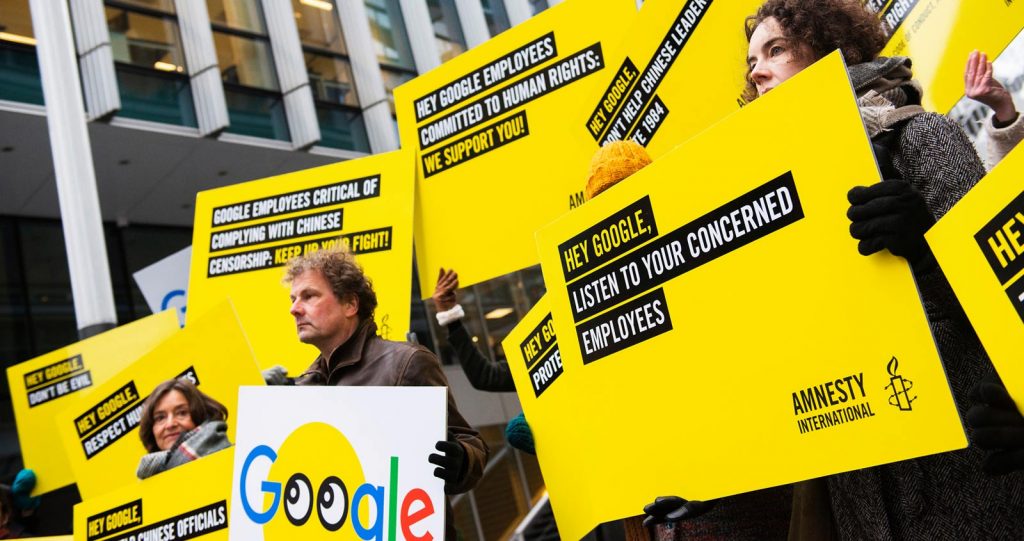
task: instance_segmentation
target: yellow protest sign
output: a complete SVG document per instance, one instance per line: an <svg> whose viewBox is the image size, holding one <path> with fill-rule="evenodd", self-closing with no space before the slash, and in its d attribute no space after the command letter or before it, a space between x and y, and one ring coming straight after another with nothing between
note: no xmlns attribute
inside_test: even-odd
<svg viewBox="0 0 1024 541"><path fill-rule="evenodd" d="M968 56L974 50L987 51L993 60L1024 27L1024 3L1006 0L864 0L864 5L878 14L889 40L882 54L886 56L909 56L913 61L914 77L921 82L925 91L922 97L924 108L942 113L948 112L964 95L964 71Z"/></svg>
<svg viewBox="0 0 1024 541"><path fill-rule="evenodd" d="M1004 383L1021 408L1024 403L1024 358L1019 346L1024 338L1024 242L1021 237L1024 232L1024 149L1018 147L1008 155L934 226L926 233L926 239Z"/></svg>
<svg viewBox="0 0 1024 541"><path fill-rule="evenodd" d="M966 439L906 261L889 255L860 256L848 230L846 193L852 186L877 182L879 177L841 57L835 52L771 92L541 231L537 237L563 371L549 389L537 397L530 387L517 387L528 419L539 435L537 444L560 533L578 539L600 522L635 515L657 495L676 494L703 500L964 447ZM524 379L522 362L509 361L519 383ZM585 479L600 471L603 490Z"/></svg>
<svg viewBox="0 0 1024 541"><path fill-rule="evenodd" d="M23 459L25 467L35 471L38 481L33 494L41 494L72 484L75 480L61 441L57 434L54 417L85 391L94 389L178 330L177 318L173 312L164 311L8 368L7 376Z"/></svg>
<svg viewBox="0 0 1024 541"><path fill-rule="evenodd" d="M234 451L232 447L99 496L86 499L74 507L73 537L75 541L125 541L202 539L207 540L227 540L228 511L231 492L231 476Z"/></svg>
<svg viewBox="0 0 1024 541"><path fill-rule="evenodd" d="M609 141L632 139L645 146L652 157L656 158L723 117L739 109L739 100L747 70L745 61L747 45L743 28L745 18L754 13L764 0L736 0L729 2L712 2L708 0L646 0L632 25L624 34L625 42L619 57L609 59L610 69L594 78L588 98L585 102L588 148L591 153Z"/></svg>
<svg viewBox="0 0 1024 541"><path fill-rule="evenodd" d="M233 422L239 385L263 385L263 379L255 363L252 352L230 304L223 303L163 342L102 385L70 402L57 418L57 431L60 435L81 496L85 500L138 481L136 471L140 458L147 453L140 440L137 429L146 397L157 385L172 378L187 378L197 385L200 390L228 408L228 437L233 441L234 429Z"/></svg>
<svg viewBox="0 0 1024 541"><path fill-rule="evenodd" d="M198 193L197 197L191 270L187 302L189 321L230 296L261 367L284 365L293 376L308 368L317 355L316 349L298 342L287 287L282 282L284 264L294 256L340 245L348 246L374 283L378 304L375 315L379 334L386 339L403 340L409 327L411 297L413 184L410 156L406 152L396 151Z"/></svg>
<svg viewBox="0 0 1024 541"><path fill-rule="evenodd" d="M582 201L581 186L592 152L575 142L586 135L580 102L586 98L586 80L608 68L605 59L615 55L613 46L636 12L635 0L570 0L545 11L395 90L396 108L403 147L413 149L417 188L416 219L416 252L423 296L431 295L438 267L457 268L463 285L469 285L538 263L532 232ZM480 249L486 249L488 257L480 257Z"/></svg>
<svg viewBox="0 0 1024 541"><path fill-rule="evenodd" d="M511 371L515 382L516 389L530 390L537 399L548 390L563 372L561 358L547 297L543 295L526 315L506 337L502 343L510 364L516 363ZM538 441L544 439L535 429L534 434ZM524 410L528 411L524 402Z"/></svg>

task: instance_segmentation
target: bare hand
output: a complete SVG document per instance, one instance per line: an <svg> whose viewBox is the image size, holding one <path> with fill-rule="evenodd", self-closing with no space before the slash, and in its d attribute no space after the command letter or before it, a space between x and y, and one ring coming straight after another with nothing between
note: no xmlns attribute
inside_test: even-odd
<svg viewBox="0 0 1024 541"><path fill-rule="evenodd" d="M996 120L1002 123L1010 122L1015 118L1016 112L1011 96L1002 84L993 77L993 67L986 54L975 50L970 55L964 72L965 90L965 95L993 109Z"/></svg>
<svg viewBox="0 0 1024 541"><path fill-rule="evenodd" d="M459 285L457 273L453 269L446 270L441 268L432 298L435 308L439 312L443 312L452 309L457 303L456 293L455 292Z"/></svg>

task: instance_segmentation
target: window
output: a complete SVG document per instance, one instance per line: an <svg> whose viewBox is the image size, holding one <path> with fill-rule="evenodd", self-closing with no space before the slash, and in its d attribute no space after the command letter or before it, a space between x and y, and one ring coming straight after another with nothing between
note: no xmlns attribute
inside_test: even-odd
<svg viewBox="0 0 1024 541"><path fill-rule="evenodd" d="M462 53L467 49L456 8L453 0L427 0L431 20L441 56L442 62L447 61Z"/></svg>
<svg viewBox="0 0 1024 541"><path fill-rule="evenodd" d="M35 48L35 41L28 0L0 0L0 99L30 103L44 105L41 82Z"/></svg>
<svg viewBox="0 0 1024 541"><path fill-rule="evenodd" d="M481 0L481 4L490 34L493 37L510 28L510 23L505 9L503 0Z"/></svg>
<svg viewBox="0 0 1024 541"><path fill-rule="evenodd" d="M305 64L315 103L321 134L320 145L366 152L370 151L358 97L334 0L292 0L294 14L303 50Z"/></svg>
<svg viewBox="0 0 1024 541"><path fill-rule="evenodd" d="M364 0L378 61L382 69L382 76L394 116L395 111L393 95L394 88L416 77L417 73L401 10L397 0Z"/></svg>
<svg viewBox="0 0 1024 541"><path fill-rule="evenodd" d="M543 11L549 7L546 0L529 0L531 9L534 16Z"/></svg>
<svg viewBox="0 0 1024 541"><path fill-rule="evenodd" d="M179 30L173 4L167 0L107 1L105 12L122 104L119 116L194 127L197 123Z"/></svg>
<svg viewBox="0 0 1024 541"><path fill-rule="evenodd" d="M258 0L208 0L207 5L213 31L213 37L224 87L230 122L227 132L280 140L290 140L282 97L274 64L269 40Z"/></svg>

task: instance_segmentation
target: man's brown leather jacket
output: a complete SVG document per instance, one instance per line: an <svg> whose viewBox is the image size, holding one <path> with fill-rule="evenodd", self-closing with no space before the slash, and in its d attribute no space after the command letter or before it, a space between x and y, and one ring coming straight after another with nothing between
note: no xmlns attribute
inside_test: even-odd
<svg viewBox="0 0 1024 541"><path fill-rule="evenodd" d="M296 385L401 386L449 386L436 355L425 348L406 343L384 340L376 335L376 324L370 319L360 324L355 333L326 360L321 356L301 375L296 380ZM448 439L458 441L466 451L467 472L461 483L451 489L452 493L466 492L474 487L481 477L489 455L489 449L477 431L471 427L459 412L449 390L448 395Z"/></svg>

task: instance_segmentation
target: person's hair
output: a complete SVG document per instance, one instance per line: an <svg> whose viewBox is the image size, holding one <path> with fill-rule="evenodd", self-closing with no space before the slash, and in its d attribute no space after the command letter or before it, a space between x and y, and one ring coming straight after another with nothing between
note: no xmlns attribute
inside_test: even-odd
<svg viewBox="0 0 1024 541"><path fill-rule="evenodd" d="M209 420L226 421L228 414L227 408L216 400L202 392L190 381L184 379L172 379L159 384L144 402L142 413L139 425L139 436L147 452L155 452L160 450L153 433L155 405L167 394L173 390L180 392L185 398L188 404L192 422L197 426Z"/></svg>
<svg viewBox="0 0 1024 541"><path fill-rule="evenodd" d="M317 251L293 258L288 262L284 282L289 283L306 271L318 271L330 285L334 295L340 301L345 301L353 297L358 301L358 315L361 320L372 319L377 303L377 297L371 281L349 251L345 249L328 249Z"/></svg>
<svg viewBox="0 0 1024 541"><path fill-rule="evenodd" d="M766 0L755 14L747 17L744 24L748 44L756 27L768 18L775 18L787 38L807 44L811 50L815 61L825 56L835 49L841 50L848 66L873 60L885 46L886 38L879 17L863 6L859 0ZM757 89L748 73L742 99L748 103L757 97Z"/></svg>

